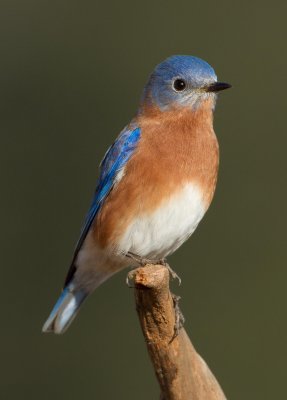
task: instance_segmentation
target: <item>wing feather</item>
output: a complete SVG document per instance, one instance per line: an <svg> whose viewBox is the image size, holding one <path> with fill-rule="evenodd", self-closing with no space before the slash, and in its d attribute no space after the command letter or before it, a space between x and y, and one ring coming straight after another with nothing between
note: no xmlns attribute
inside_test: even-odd
<svg viewBox="0 0 287 400"><path fill-rule="evenodd" d="M115 183L118 174L122 169L135 151L139 140L141 131L139 127L133 129L129 128L125 128L113 144L106 153L100 165L100 175L92 202L91 206L87 215L78 241L74 253L72 262L65 282L65 286L70 282L76 270L75 261L78 253L86 237L91 225L102 205Z"/></svg>

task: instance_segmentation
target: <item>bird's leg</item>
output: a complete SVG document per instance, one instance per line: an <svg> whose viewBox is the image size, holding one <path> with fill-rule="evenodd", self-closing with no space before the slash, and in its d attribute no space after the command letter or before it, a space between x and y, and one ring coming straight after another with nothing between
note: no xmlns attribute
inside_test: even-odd
<svg viewBox="0 0 287 400"><path fill-rule="evenodd" d="M131 252L129 252L125 254L125 256L132 259L137 262L140 266L144 266L148 264L157 265L161 265L165 266L168 270L170 274L170 275L173 279L177 279L179 283L180 286L181 284L181 279L176 273L170 266L167 262L165 258L160 259L158 260L154 260L142 257Z"/></svg>
<svg viewBox="0 0 287 400"><path fill-rule="evenodd" d="M166 259L162 258L164 259L158 260L160 261L159 264L165 266L168 270L170 274L170 275L173 279L177 279L178 280L178 284L180 287L181 283L181 279L178 275L170 266L167 262Z"/></svg>
<svg viewBox="0 0 287 400"><path fill-rule="evenodd" d="M136 254L131 252L128 252L124 255L129 258L130 258L135 261L141 266L146 266L144 265L150 264L155 265L159 263L158 261L157 261L142 257Z"/></svg>

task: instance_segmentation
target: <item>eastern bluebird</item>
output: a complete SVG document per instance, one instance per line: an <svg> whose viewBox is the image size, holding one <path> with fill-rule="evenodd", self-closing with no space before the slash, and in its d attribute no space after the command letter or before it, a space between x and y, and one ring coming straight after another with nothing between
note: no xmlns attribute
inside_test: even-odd
<svg viewBox="0 0 287 400"><path fill-rule="evenodd" d="M196 57L179 55L170 57L158 65L152 73L144 89L139 109L133 120L127 125L107 152L100 165L100 173L91 207L88 213L76 247L62 293L43 327L43 332L63 333L71 323L84 300L102 283L115 273L128 266L135 267L142 258L156 260L163 259L172 253L190 237L210 205L216 185L219 160L218 144L213 128L213 112L218 91L230 88L230 84L218 82L213 68L206 62Z"/></svg>

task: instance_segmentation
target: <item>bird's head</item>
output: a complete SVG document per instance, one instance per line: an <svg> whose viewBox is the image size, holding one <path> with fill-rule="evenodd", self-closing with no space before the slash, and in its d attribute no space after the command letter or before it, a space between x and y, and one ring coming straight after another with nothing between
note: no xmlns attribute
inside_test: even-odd
<svg viewBox="0 0 287 400"><path fill-rule="evenodd" d="M158 107L163 111L175 107L186 107L197 108L203 100L210 98L213 100L212 105L215 101L217 92L232 87L229 84L217 81L217 77L212 67L206 62L199 58L192 56L176 55L168 58L157 66L152 73L145 88L143 96L143 102Z"/></svg>

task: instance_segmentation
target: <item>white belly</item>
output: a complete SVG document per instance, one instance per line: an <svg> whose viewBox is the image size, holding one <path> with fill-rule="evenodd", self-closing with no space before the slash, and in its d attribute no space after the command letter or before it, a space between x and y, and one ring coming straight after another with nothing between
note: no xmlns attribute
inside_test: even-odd
<svg viewBox="0 0 287 400"><path fill-rule="evenodd" d="M132 252L140 256L153 259L163 258L172 253L193 233L204 214L206 210L200 188L196 185L192 184L188 184L182 188L183 189L163 203L158 209L151 213L147 214L143 213L137 216L129 226L118 244L118 248L120 252Z"/></svg>

